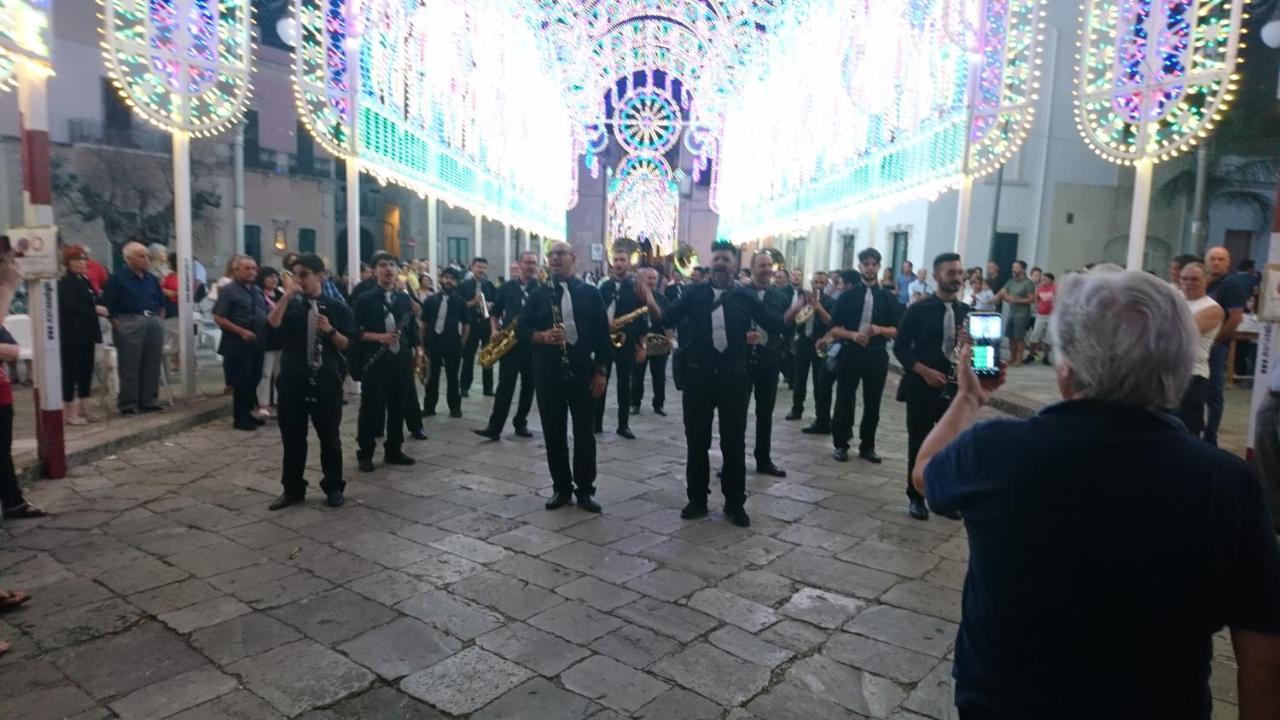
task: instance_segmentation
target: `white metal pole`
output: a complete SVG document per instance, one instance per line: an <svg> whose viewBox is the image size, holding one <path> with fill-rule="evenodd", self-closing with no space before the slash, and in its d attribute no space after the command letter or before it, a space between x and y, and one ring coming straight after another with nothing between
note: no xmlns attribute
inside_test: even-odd
<svg viewBox="0 0 1280 720"><path fill-rule="evenodd" d="M438 237L439 233L438 220L438 200L434 197L427 197L426 201L427 207L427 236L428 252L427 257L431 276L438 280L438 274L439 270L438 261L439 254L438 249Z"/></svg>
<svg viewBox="0 0 1280 720"><path fill-rule="evenodd" d="M512 229L509 223L504 223L503 271L503 275L508 279L513 279L510 270L511 260Z"/></svg>
<svg viewBox="0 0 1280 720"><path fill-rule="evenodd" d="M359 162L355 157L348 157L345 162L346 168L346 177L347 251L347 274L348 280L352 287L360 280L360 197L359 185L360 181Z"/></svg>
<svg viewBox="0 0 1280 720"><path fill-rule="evenodd" d="M960 255L963 262L968 263L967 248L970 234L969 230L971 215L974 178L967 173L962 176L958 200L954 251Z"/></svg>
<svg viewBox="0 0 1280 720"><path fill-rule="evenodd" d="M233 213L235 254L245 254L245 202L244 181L245 175L244 154L245 124L243 120L236 126L233 143L233 173L234 195Z"/></svg>
<svg viewBox="0 0 1280 720"><path fill-rule="evenodd" d="M874 210L869 213L868 223L868 235L866 248L876 248L879 231L878 225L879 217L879 212Z"/></svg>
<svg viewBox="0 0 1280 720"><path fill-rule="evenodd" d="M196 386L193 321L192 264L192 225L190 151L190 134L179 130L172 132L173 177L176 251L178 258L178 342L182 384L185 399L189 402L195 400Z"/></svg>
<svg viewBox="0 0 1280 720"><path fill-rule="evenodd" d="M1134 192L1126 264L1126 269L1141 271L1143 266L1150 203L1153 169L1153 164L1150 158L1144 158L1135 162Z"/></svg>
<svg viewBox="0 0 1280 720"><path fill-rule="evenodd" d="M477 212L473 212L474 224L474 247L472 257L484 256L483 245L483 217ZM462 260L469 265L470 258Z"/></svg>

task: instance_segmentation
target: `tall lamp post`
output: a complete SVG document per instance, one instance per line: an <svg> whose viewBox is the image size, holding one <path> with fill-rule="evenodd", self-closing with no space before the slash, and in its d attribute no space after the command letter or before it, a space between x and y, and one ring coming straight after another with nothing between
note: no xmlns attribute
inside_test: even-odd
<svg viewBox="0 0 1280 720"><path fill-rule="evenodd" d="M107 70L126 103L142 118L172 135L175 246L178 257L179 353L184 396L191 401L196 393L193 323L193 275L190 140L217 134L241 121L250 96L252 64L252 14L249 0L103 0L103 48Z"/></svg>

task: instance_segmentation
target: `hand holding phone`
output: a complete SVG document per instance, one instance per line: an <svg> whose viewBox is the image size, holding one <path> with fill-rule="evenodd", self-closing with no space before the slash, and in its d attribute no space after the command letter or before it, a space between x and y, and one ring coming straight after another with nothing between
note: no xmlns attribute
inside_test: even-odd
<svg viewBox="0 0 1280 720"><path fill-rule="evenodd" d="M966 319L967 331L970 342L970 366L980 378L997 377L1000 373L1000 350L1003 339L1003 319L1000 314L992 312L970 312Z"/></svg>

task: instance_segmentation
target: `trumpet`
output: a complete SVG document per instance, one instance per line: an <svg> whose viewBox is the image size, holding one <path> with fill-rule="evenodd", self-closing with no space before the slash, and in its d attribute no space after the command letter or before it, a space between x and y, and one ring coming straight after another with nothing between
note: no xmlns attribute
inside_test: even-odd
<svg viewBox="0 0 1280 720"><path fill-rule="evenodd" d="M648 333L644 339L646 354L650 356L663 356L669 354L672 349L672 345L671 341L665 334L659 333Z"/></svg>
<svg viewBox="0 0 1280 720"><path fill-rule="evenodd" d="M484 346L480 350L477 357L481 368L490 368L500 360L516 346L517 340L515 335L519 319L517 318L505 327Z"/></svg>
<svg viewBox="0 0 1280 720"><path fill-rule="evenodd" d="M806 305L799 310L794 317L794 321L796 325L803 325L813 318L815 311L814 307L811 305Z"/></svg>
<svg viewBox="0 0 1280 720"><path fill-rule="evenodd" d="M624 328L642 316L648 314L649 308L645 306L632 311L614 319L612 324L613 330L610 335L610 339L612 346L616 349L620 348L626 343L626 337Z"/></svg>

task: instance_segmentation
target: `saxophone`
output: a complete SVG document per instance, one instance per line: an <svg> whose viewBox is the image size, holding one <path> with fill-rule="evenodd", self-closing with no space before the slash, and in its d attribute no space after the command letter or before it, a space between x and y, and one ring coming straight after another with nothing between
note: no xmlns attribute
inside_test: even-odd
<svg viewBox="0 0 1280 720"><path fill-rule="evenodd" d="M482 368L490 368L517 346L516 332L519 320L518 317L505 327L484 346L480 350L477 356L479 364Z"/></svg>
<svg viewBox="0 0 1280 720"><path fill-rule="evenodd" d="M626 337L624 328L642 316L647 314L649 309L646 305L614 319L612 326L613 330L610 335L610 339L612 346L616 349L622 348L626 341Z"/></svg>

